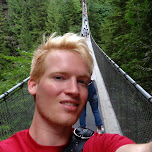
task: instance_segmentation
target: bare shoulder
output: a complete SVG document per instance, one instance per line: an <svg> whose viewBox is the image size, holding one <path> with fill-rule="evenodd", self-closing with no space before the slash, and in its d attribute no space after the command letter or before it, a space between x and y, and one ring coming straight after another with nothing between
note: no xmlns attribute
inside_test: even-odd
<svg viewBox="0 0 152 152"><path fill-rule="evenodd" d="M152 142L148 142L150 143L140 144L130 144L124 145L117 149L116 152L152 152Z"/></svg>

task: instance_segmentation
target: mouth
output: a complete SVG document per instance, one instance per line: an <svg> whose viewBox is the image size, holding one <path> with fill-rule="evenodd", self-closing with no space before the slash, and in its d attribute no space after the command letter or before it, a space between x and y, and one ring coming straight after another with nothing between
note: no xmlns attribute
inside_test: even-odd
<svg viewBox="0 0 152 152"><path fill-rule="evenodd" d="M78 106L78 104L69 102L63 102L62 104L70 106Z"/></svg>
<svg viewBox="0 0 152 152"><path fill-rule="evenodd" d="M65 110L69 112L76 112L78 110L79 104L75 101L69 101L65 100L67 101L61 101L60 103Z"/></svg>

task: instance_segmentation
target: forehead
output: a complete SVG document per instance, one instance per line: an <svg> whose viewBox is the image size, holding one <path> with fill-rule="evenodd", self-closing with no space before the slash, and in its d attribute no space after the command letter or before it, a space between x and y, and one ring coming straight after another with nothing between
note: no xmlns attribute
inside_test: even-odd
<svg viewBox="0 0 152 152"><path fill-rule="evenodd" d="M87 64L85 60L79 53L75 51L66 50L56 49L58 50L53 50L49 53L48 54L46 57L46 60L45 58L46 63L50 62L50 63L54 61L55 60L56 60L61 63L66 62L70 61L69 60L67 60L72 58L74 63L74 61L80 61L84 63L85 64Z"/></svg>
<svg viewBox="0 0 152 152"><path fill-rule="evenodd" d="M77 70L77 72L87 73L89 76L88 72L89 74L89 69L85 60L79 53L73 51L63 50L54 50L48 54L45 61L46 67L47 68L63 70L72 71L73 70Z"/></svg>

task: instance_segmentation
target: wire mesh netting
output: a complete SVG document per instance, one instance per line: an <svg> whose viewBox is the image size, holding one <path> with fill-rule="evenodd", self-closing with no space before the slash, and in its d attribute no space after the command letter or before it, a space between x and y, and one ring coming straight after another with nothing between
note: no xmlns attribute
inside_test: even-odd
<svg viewBox="0 0 152 152"><path fill-rule="evenodd" d="M15 90L10 93L3 98L0 99L0 141L5 139L9 137L15 133L16 132L24 129L28 129L29 128L33 117L34 107L34 101L33 96L32 96L28 93L27 86L27 82L26 82L23 84Z"/></svg>
<svg viewBox="0 0 152 152"><path fill-rule="evenodd" d="M106 57L104 53L97 45L94 41L92 37L91 38L93 48L99 68L103 78L113 107L117 117L119 123L122 130L123 134L138 143L140 143L149 142L152 138L152 103L141 94L135 87L135 86L130 83L119 71L116 67L115 68L112 60L112 62Z"/></svg>

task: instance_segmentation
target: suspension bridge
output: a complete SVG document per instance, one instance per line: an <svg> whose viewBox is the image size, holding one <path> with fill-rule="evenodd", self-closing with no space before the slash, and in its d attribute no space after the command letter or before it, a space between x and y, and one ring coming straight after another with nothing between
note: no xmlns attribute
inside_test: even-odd
<svg viewBox="0 0 152 152"><path fill-rule="evenodd" d="M124 135L128 137L138 143L149 142L152 138L152 96L147 92L128 75L112 60L107 56L101 48L97 45L92 36L90 30L89 26L89 22L87 14L87 7L84 1L82 4L82 26L81 30L80 35L84 37L88 45L94 60L94 69L92 78L96 81L98 93L99 101L100 101L99 106L100 111L104 125L105 131L107 133L114 133ZM29 128L32 120L34 109L34 100L32 96L28 92L27 87L27 83L30 77L28 77L17 85L12 88L0 96L0 141L5 139L9 137L18 131ZM94 120L93 115L89 106L87 106L87 127L93 130L96 130L95 124ZM74 127L79 127L79 122L75 123Z"/></svg>

